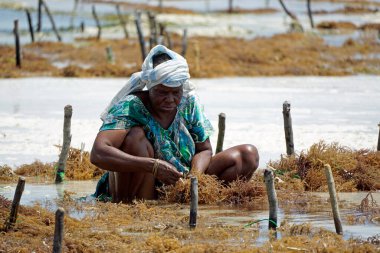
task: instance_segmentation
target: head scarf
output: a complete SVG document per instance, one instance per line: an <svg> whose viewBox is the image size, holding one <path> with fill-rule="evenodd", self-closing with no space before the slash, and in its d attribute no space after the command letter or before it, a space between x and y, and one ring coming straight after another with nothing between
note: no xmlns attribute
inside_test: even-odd
<svg viewBox="0 0 380 253"><path fill-rule="evenodd" d="M185 96L194 89L194 87L189 80L190 76L187 61L180 55L162 45L158 45L151 49L151 50L144 61L141 72L134 73L126 84L114 97L101 115L101 119L104 120L107 115L109 110L116 104L124 99L128 95L134 92L141 91L146 87L148 90L159 84L162 84L168 87L178 87L183 85L183 94ZM170 57L172 59L162 63L153 68L153 56L163 53L167 53Z"/></svg>

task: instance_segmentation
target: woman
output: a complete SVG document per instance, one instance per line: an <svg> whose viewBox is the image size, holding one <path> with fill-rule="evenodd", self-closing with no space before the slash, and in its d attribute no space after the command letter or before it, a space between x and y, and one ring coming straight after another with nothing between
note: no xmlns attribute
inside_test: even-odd
<svg viewBox="0 0 380 253"><path fill-rule="evenodd" d="M129 81L115 97L102 115L103 124L95 140L91 154L91 162L100 168L110 171L105 178L108 192L112 197L113 202L130 201L135 198L144 199L154 199L156 195L156 184L173 184L182 177L189 173L199 172L214 175L226 182L230 182L239 178L250 179L253 173L258 167L259 156L256 148L251 145L241 145L231 148L212 156L212 149L209 138L213 131L211 124L204 114L189 79L190 77L187 62L183 57L159 44L152 49L144 61L141 72L133 74Z"/></svg>

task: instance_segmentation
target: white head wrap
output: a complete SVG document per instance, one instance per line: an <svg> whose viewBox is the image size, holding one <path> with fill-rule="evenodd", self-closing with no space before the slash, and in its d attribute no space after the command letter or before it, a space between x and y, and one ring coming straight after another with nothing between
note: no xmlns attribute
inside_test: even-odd
<svg viewBox="0 0 380 253"><path fill-rule="evenodd" d="M141 91L146 87L150 89L159 84L162 84L168 87L178 87L183 85L183 92L185 96L195 88L189 81L190 76L187 61L180 55L162 45L158 45L151 49L151 50L144 61L141 72L134 73L126 84L115 96L101 115L101 119L104 120L107 115L110 108L126 97L128 95L134 92ZM153 68L153 55L165 53L172 59L162 63Z"/></svg>

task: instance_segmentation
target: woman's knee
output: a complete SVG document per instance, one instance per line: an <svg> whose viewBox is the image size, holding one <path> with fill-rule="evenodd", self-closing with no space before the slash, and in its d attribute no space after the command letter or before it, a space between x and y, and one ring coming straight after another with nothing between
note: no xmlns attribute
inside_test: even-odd
<svg viewBox="0 0 380 253"><path fill-rule="evenodd" d="M129 154L134 155L148 157L154 157L154 151L153 147L149 141L146 137L145 132L143 128L139 126L135 127L132 127L129 131L123 142L123 143L120 149Z"/></svg>
<svg viewBox="0 0 380 253"><path fill-rule="evenodd" d="M259 165L259 156L257 148L253 145L249 144L239 146L243 167L243 174L250 176L251 176L258 167Z"/></svg>

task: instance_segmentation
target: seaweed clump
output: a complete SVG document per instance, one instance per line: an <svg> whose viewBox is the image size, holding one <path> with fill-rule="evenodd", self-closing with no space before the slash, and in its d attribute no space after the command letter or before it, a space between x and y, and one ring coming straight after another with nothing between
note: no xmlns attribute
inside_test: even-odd
<svg viewBox="0 0 380 253"><path fill-rule="evenodd" d="M44 163L38 160L30 164L24 164L18 167L13 171L8 165L0 166L0 182L17 182L18 176L22 176L26 177L31 181L42 182L46 182L51 181L55 179L56 169L56 163ZM67 179L74 180L85 180L96 179L100 177L105 171L97 167L90 162L90 157L89 152L84 151L74 148L70 148L68 158L66 163L65 176Z"/></svg>
<svg viewBox="0 0 380 253"><path fill-rule="evenodd" d="M244 206L255 201L253 200L262 199L265 194L265 187L263 182L256 176L248 181L241 179L236 180L227 185L219 180L215 176L203 174L196 174L198 181L198 196L199 204L224 204ZM160 193L160 199L170 203L190 203L190 179L188 178L183 180L179 180L175 185L164 186L158 189Z"/></svg>
<svg viewBox="0 0 380 253"><path fill-rule="evenodd" d="M376 190L380 189L380 175L378 171L380 168L380 152L368 150L353 150L347 147L340 146L338 143L327 144L322 141L311 146L309 150L298 155L289 157L283 157L278 161L268 163L277 170L276 171L280 178L285 177L299 178L302 182L305 190L310 191L326 191L326 181L324 169L324 164L328 163L331 166L337 190L350 192L360 190L365 191Z"/></svg>

